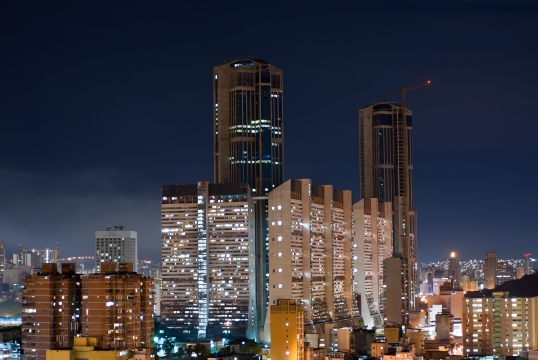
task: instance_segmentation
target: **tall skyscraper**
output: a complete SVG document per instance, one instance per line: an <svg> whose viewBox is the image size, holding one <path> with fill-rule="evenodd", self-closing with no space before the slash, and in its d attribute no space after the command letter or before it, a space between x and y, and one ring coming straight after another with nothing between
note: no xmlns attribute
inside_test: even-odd
<svg viewBox="0 0 538 360"><path fill-rule="evenodd" d="M261 327L265 320L268 303L268 274L269 270L268 247L268 225L267 194L274 188L282 184L284 179L283 116L283 74L281 70L261 59L253 58L241 58L215 67L213 77L214 155L214 183L248 183L254 196L255 230L255 254L256 264L255 273L257 286L254 306L256 310L256 326Z"/></svg>
<svg viewBox="0 0 538 360"><path fill-rule="evenodd" d="M352 293L351 244L352 196L349 190L337 191L330 185L312 185L310 179L293 179L287 181L269 194L269 241L270 262L269 281L270 305L276 305L281 299L295 299L304 301L305 326L352 319L353 315L358 316L358 310ZM264 328L264 341L268 341L266 328L273 325L268 315Z"/></svg>
<svg viewBox="0 0 538 360"><path fill-rule="evenodd" d="M456 288L460 289L462 287L461 270L459 259L456 252L451 252L450 257L448 263L448 276L449 278L454 280L454 284Z"/></svg>
<svg viewBox="0 0 538 360"><path fill-rule="evenodd" d="M101 264L105 262L115 262L117 265L121 262L125 262L132 263L134 268L134 272L138 271L137 235L137 231L132 231L124 230L124 227L121 225L108 228L106 231L96 231L95 234L96 243L95 252L95 269L97 273L101 273Z"/></svg>
<svg viewBox="0 0 538 360"><path fill-rule="evenodd" d="M256 287L254 272L255 259L254 255L254 227L253 204L250 187L246 183L238 184L212 184L201 180L198 184L186 185L171 185L162 187L162 244L161 325L166 327L169 333L183 339L202 338L212 338L217 334L227 338L244 337L254 326L255 307L249 301L249 295Z"/></svg>
<svg viewBox="0 0 538 360"><path fill-rule="evenodd" d="M283 182L283 86L282 71L261 59L243 58L214 67L214 179L215 183L248 183L253 193L259 195L264 195Z"/></svg>
<svg viewBox="0 0 538 360"><path fill-rule="evenodd" d="M496 285L497 272L498 264L498 256L497 252L486 252L486 258L484 262L483 268L484 276L484 287L488 289L494 289Z"/></svg>
<svg viewBox="0 0 538 360"><path fill-rule="evenodd" d="M354 293L361 297L361 315L364 320L364 324L371 327L382 325L384 316L385 290L383 285L384 273L383 261L392 256L392 211L390 202L381 203L375 198L363 199L353 205L353 282Z"/></svg>
<svg viewBox="0 0 538 360"><path fill-rule="evenodd" d="M412 112L407 109L404 117L402 105L389 102L379 102L363 108L359 110L360 185L361 198L376 198L381 202L391 202L393 214L393 256L402 259L404 274L401 293L403 297L402 322L406 322L408 312L414 309L417 291L417 253L416 220L413 197L413 173ZM406 206L409 224L404 223Z"/></svg>

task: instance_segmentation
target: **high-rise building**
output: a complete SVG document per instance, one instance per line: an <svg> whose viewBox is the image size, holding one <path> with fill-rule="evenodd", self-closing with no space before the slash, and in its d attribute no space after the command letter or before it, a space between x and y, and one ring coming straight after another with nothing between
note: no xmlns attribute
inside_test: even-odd
<svg viewBox="0 0 538 360"><path fill-rule="evenodd" d="M272 320L271 335L271 356L275 359L289 359L300 360L304 359L304 315L303 306L300 300L294 299L279 299L276 304L270 306L270 315Z"/></svg>
<svg viewBox="0 0 538 360"><path fill-rule="evenodd" d="M244 336L253 331L255 308L249 301L249 293L255 289L256 284L253 270L260 256L254 252L254 227L253 204L250 187L246 183L236 184L212 184L201 180L198 184L186 185L171 185L162 187L162 248L161 325L166 327L169 333L181 338L212 338L217 334L223 337L231 338Z"/></svg>
<svg viewBox="0 0 538 360"><path fill-rule="evenodd" d="M267 194L271 189L281 184L283 180L283 88L282 71L262 59L242 58L214 67L214 179L215 183L248 183L253 193L259 195Z"/></svg>
<svg viewBox="0 0 538 360"><path fill-rule="evenodd" d="M488 289L494 289L496 285L496 281L498 264L498 256L497 252L486 252L486 258L484 262L483 268L484 274L484 287Z"/></svg>
<svg viewBox="0 0 538 360"><path fill-rule="evenodd" d="M462 322L464 354L468 357L479 354L493 354L497 357L506 356L517 356L520 350L536 349L538 345L538 331L536 331L536 320L538 316L538 297L512 297L506 292L493 292L491 296L473 298L465 297Z"/></svg>
<svg viewBox="0 0 538 360"><path fill-rule="evenodd" d="M358 313L355 300L352 296L351 241L352 203L351 190L336 191L331 185L312 185L310 179L291 179L269 193L269 248L270 258L269 284L270 304L275 305L281 299L295 299L304 301L305 326L350 319ZM265 328L274 326L267 315L263 332L264 341L268 341Z"/></svg>
<svg viewBox="0 0 538 360"><path fill-rule="evenodd" d="M256 296L252 298L255 314L255 327L263 326L268 305L268 284L267 275L269 270L268 245L268 214L267 193L284 182L283 104L283 71L261 59L253 58L240 58L215 67L213 75L214 159L214 183L248 183L254 196L255 232L254 244L257 259L254 271L256 278ZM257 334L250 334L256 338Z"/></svg>
<svg viewBox="0 0 538 360"><path fill-rule="evenodd" d="M152 297L153 279L134 273L130 263L120 263L118 272L115 263L102 263L103 273L82 276L75 273L76 263L62 263L61 273L57 270L57 263L45 263L40 273L26 276L23 280L24 288L22 292L22 347L25 360L46 360L46 350L72 348L74 337L81 335L98 337L104 349L134 349L142 347L152 347L151 341L153 334L153 301Z"/></svg>
<svg viewBox="0 0 538 360"><path fill-rule="evenodd" d="M62 264L62 273L57 272L57 263L44 264L41 272L37 274L26 276L23 280L24 289L22 291L22 342L21 347L24 353L23 358L27 360L46 360L46 350L73 346L73 337L81 331L81 322L82 308L80 292L80 276L75 273L75 264Z"/></svg>
<svg viewBox="0 0 538 360"><path fill-rule="evenodd" d="M352 248L353 270L353 287L355 296L361 296L361 312L365 325L374 326L381 326L383 321L385 289L383 285L383 261L392 256L392 211L390 202L381 203L375 198L361 200L353 205L353 244Z"/></svg>
<svg viewBox="0 0 538 360"><path fill-rule="evenodd" d="M5 249L4 242L1 242L0 240L0 284L1 286L4 282L5 272Z"/></svg>
<svg viewBox="0 0 538 360"><path fill-rule="evenodd" d="M449 278L454 280L454 284L456 288L461 288L462 286L461 273L461 269L459 259L456 252L451 252L450 257L448 261L448 276Z"/></svg>
<svg viewBox="0 0 538 360"><path fill-rule="evenodd" d="M152 338L154 331L153 306L153 279L134 272L132 263L125 263L105 262L101 264L101 273L97 274L81 275L82 310L81 319L83 325L80 332L82 336L97 337L102 339L101 346L106 349L134 349L142 347L152 347Z"/></svg>
<svg viewBox="0 0 538 360"><path fill-rule="evenodd" d="M416 263L417 253L416 218L413 196L413 169L412 114L408 108L404 117L402 105L389 102L379 102L363 108L359 110L359 140L360 162L360 198L377 198L379 202L391 202L393 214L393 256L402 259L404 268L401 293L404 298L403 305L403 317L399 323L406 322L408 312L415 309L417 289ZM407 216L409 224L404 223Z"/></svg>
<svg viewBox="0 0 538 360"><path fill-rule="evenodd" d="M138 272L137 231L132 231L124 230L124 226L120 226L109 227L106 231L95 231L95 238L96 243L95 250L95 269L97 273L101 273L101 264L105 262L113 262L117 264L116 267L122 262L132 263L134 268L134 272Z"/></svg>

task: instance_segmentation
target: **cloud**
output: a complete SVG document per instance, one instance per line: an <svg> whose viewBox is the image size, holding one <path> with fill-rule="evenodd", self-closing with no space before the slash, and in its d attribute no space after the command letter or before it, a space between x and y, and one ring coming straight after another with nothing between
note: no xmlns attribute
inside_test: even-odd
<svg viewBox="0 0 538 360"><path fill-rule="evenodd" d="M114 169L98 169L73 173L51 172L26 172L2 168L0 172L0 196L2 203L0 210L0 240L6 244L8 256L15 251L18 244L22 243L24 248L35 247L54 247L59 242L61 257L84 255L94 255L94 232L113 225L125 225L126 229L138 231L139 258L157 261L160 257L160 218L159 187L138 186L130 174Z"/></svg>

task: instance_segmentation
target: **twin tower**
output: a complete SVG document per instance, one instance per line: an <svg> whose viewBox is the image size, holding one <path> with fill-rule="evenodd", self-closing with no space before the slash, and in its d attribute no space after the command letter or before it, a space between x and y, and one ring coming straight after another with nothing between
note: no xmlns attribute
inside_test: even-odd
<svg viewBox="0 0 538 360"><path fill-rule="evenodd" d="M214 183L203 181L189 185L168 185L162 187L162 284L161 325L180 338L212 338L216 335L228 338L243 336L258 339L266 338L269 322L268 307L281 296L301 300L305 307L306 327L331 321L352 321L364 312L377 312L361 305L361 291L364 303L382 303L379 286L363 285L366 272L379 272L364 263L364 238L355 236L351 191L336 191L329 185L316 186L306 179L284 181L283 100L283 72L262 59L242 58L215 67L213 77L214 159ZM383 241L388 248L385 253L373 255L386 258L398 250L398 241L392 241L392 211L389 204L396 196L398 149L394 149L391 128L401 114L401 107L393 103L379 103L360 110L361 196L375 199L375 217L384 218L389 227L379 230L379 223L374 223L375 240ZM368 200L358 211L363 215L370 211L372 201ZM411 117L409 111L407 118L409 132ZM416 227L413 216L412 233ZM411 161L407 169L412 173Z"/></svg>

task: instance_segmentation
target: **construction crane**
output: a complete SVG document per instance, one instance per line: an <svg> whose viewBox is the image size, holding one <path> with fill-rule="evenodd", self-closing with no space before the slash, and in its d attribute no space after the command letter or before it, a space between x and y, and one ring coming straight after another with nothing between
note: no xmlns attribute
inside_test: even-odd
<svg viewBox="0 0 538 360"><path fill-rule="evenodd" d="M416 245L412 245L410 236L411 228L409 210L409 188L408 157L409 153L407 131L407 116L406 99L405 94L411 91L430 85L431 81L429 79L426 83L406 88L399 89L391 94L391 96L401 94L402 102L401 116L397 116L396 137L398 153L397 167L398 181L399 210L401 209L403 217L399 231L401 237L403 264L404 268L403 287L402 291L403 297L402 306L403 304L402 321L402 325L408 325L409 321L409 312L415 310L416 280L415 268L416 258Z"/></svg>

